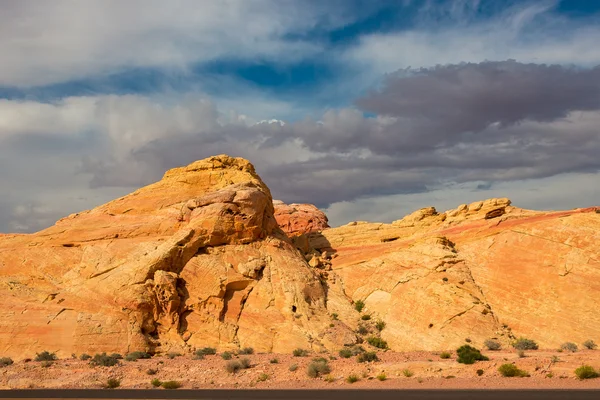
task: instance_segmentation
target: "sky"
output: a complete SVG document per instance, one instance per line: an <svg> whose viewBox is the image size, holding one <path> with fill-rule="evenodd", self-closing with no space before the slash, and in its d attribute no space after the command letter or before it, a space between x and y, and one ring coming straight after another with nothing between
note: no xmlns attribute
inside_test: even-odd
<svg viewBox="0 0 600 400"><path fill-rule="evenodd" d="M509 197L517 207L545 210L600 206L600 0L189 0L57 0L45 2L30 0L0 0L0 232L35 232L72 213L90 209L160 179L166 170L220 153L250 159L275 198L290 203L312 203L326 211L332 227L358 220L390 222L422 207L433 206L442 211L487 198Z"/></svg>

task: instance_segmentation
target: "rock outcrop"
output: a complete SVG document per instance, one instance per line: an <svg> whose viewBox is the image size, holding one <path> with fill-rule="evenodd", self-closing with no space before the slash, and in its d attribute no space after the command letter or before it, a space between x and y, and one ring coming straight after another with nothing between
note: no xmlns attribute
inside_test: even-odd
<svg viewBox="0 0 600 400"><path fill-rule="evenodd" d="M31 235L3 235L0 240L0 352L3 356L24 357L42 350L57 351L62 357L74 353L187 350L208 345L228 350L249 345L259 351L287 352L298 347L320 349L341 346L339 331L351 336L352 332L341 323L332 330L325 305L325 293L320 278L277 226L271 194L247 160L225 156L218 156L168 171L160 181L95 209L68 216L47 229Z"/></svg>
<svg viewBox="0 0 600 400"><path fill-rule="evenodd" d="M278 200L273 201L275 212L275 217L279 226L287 235L292 237L313 232L321 231L325 229L329 228L327 216L324 213L312 204L286 204Z"/></svg>

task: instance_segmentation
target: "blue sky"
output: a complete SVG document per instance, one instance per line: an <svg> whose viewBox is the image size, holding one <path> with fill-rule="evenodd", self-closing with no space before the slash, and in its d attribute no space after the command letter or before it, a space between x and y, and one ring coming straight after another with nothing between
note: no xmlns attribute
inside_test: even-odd
<svg viewBox="0 0 600 400"><path fill-rule="evenodd" d="M30 231L42 228L61 216L94 206L159 178L165 169L218 153L248 157L276 195L286 201L313 202L326 209L334 225L357 219L391 220L430 204L442 209L487 197L512 197L522 207L567 208L598 203L598 165L581 155L582 162L545 162L562 154L575 154L599 137L594 129L597 111L595 86L596 66L600 64L600 1L558 0L505 1L489 0L354 0L308 1L280 0L179 2L141 1L38 2L2 1L0 48L4 61L0 68L0 184L12 190L0 203L0 231ZM478 164L459 162L477 154L486 154ZM563 186L581 185L566 199ZM264 120L282 120L285 124L259 124ZM532 158L517 153L527 147ZM484 160L498 160L492 168ZM402 204L391 211L388 204Z"/></svg>

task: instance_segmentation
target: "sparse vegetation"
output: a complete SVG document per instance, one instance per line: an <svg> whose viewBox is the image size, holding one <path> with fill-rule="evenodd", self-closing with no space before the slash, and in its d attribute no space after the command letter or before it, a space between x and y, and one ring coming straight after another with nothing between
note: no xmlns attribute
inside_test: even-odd
<svg viewBox="0 0 600 400"><path fill-rule="evenodd" d="M440 353L440 358L443 359L447 359L451 358L451 353L447 352L444 352Z"/></svg>
<svg viewBox="0 0 600 400"><path fill-rule="evenodd" d="M97 354L91 359L90 364L90 365L95 366L101 366L110 367L115 365L118 363L118 359L112 356L107 355L106 353L101 353L103 354Z"/></svg>
<svg viewBox="0 0 600 400"><path fill-rule="evenodd" d="M167 356L169 359L173 359L182 355L180 353L176 353L172 352L173 353L168 353Z"/></svg>
<svg viewBox="0 0 600 400"><path fill-rule="evenodd" d="M375 336L372 336L367 338L367 342L372 346L382 349L387 349L388 345L386 341L380 338Z"/></svg>
<svg viewBox="0 0 600 400"><path fill-rule="evenodd" d="M351 374L346 378L346 382L351 384L356 382L360 380L358 376L355 374Z"/></svg>
<svg viewBox="0 0 600 400"><path fill-rule="evenodd" d="M551 362L554 363L561 361L560 360L560 358L558 357L559 356L553 355L551 359Z"/></svg>
<svg viewBox="0 0 600 400"><path fill-rule="evenodd" d="M484 374L484 370L480 369L479 368L476 372L478 376L482 376Z"/></svg>
<svg viewBox="0 0 600 400"><path fill-rule="evenodd" d="M47 351L44 351L40 353L36 353L36 356L34 360L38 362L47 361L54 361L58 359L55 353L51 353Z"/></svg>
<svg viewBox="0 0 600 400"><path fill-rule="evenodd" d="M8 357L3 357L1 358L0 359L0 368L5 367L6 367L13 364L14 363L12 359Z"/></svg>
<svg viewBox="0 0 600 400"><path fill-rule="evenodd" d="M111 378L107 380L106 388L113 389L119 387L121 382L119 379L113 378Z"/></svg>
<svg viewBox="0 0 600 400"><path fill-rule="evenodd" d="M166 381L161 383L161 387L164 389L170 389L168 390L176 389L180 388L182 386L180 382L176 381Z"/></svg>
<svg viewBox="0 0 600 400"><path fill-rule="evenodd" d="M270 360L270 363L273 364L278 364L279 362L280 361L276 358L274 358Z"/></svg>
<svg viewBox="0 0 600 400"><path fill-rule="evenodd" d="M322 376L330 373L331 369L327 362L328 361L316 361L318 362L313 361L308 365L307 372L308 376L312 378L317 378L318 376Z"/></svg>
<svg viewBox="0 0 600 400"><path fill-rule="evenodd" d="M235 373L242 369L246 369L249 368L249 363L244 363L240 362L243 360L233 360L228 362L227 361L226 368L227 372L231 373ZM246 360L248 359L243 359Z"/></svg>
<svg viewBox="0 0 600 400"><path fill-rule="evenodd" d="M408 369L404 369L402 372L405 377L411 377L415 374L413 372Z"/></svg>
<svg viewBox="0 0 600 400"><path fill-rule="evenodd" d="M580 380L597 378L600 377L600 373L593 368L592 366L586 365L582 365L575 370L575 374Z"/></svg>
<svg viewBox="0 0 600 400"><path fill-rule="evenodd" d="M371 319L371 316L369 314L365 314L361 316L361 320L366 321Z"/></svg>
<svg viewBox="0 0 600 400"><path fill-rule="evenodd" d="M383 381L387 380L387 377L385 373L381 373L376 376L376 377L379 381Z"/></svg>
<svg viewBox="0 0 600 400"><path fill-rule="evenodd" d="M365 352L363 353L362 353L357 356L357 360L359 363L368 362L372 362L379 361L379 359L376 353L374 352Z"/></svg>
<svg viewBox="0 0 600 400"><path fill-rule="evenodd" d="M239 361L242 367L242 369L247 369L251 367L251 363L249 359L247 358L243 358L239 360Z"/></svg>
<svg viewBox="0 0 600 400"><path fill-rule="evenodd" d="M254 353L254 349L250 347L244 347L246 348L242 348L239 352L239 354L244 355L250 355Z"/></svg>
<svg viewBox="0 0 600 400"><path fill-rule="evenodd" d="M584 347L590 350L593 350L597 348L597 347L596 343L593 340L589 339L591 340L586 340L583 344Z"/></svg>
<svg viewBox="0 0 600 400"><path fill-rule="evenodd" d="M362 312L362 309L363 311L365 305L364 301L360 300L358 300L354 303L354 307L358 312Z"/></svg>
<svg viewBox="0 0 600 400"><path fill-rule="evenodd" d="M232 353L226 351L221 354L222 359L227 360L231 360L232 358Z"/></svg>
<svg viewBox="0 0 600 400"><path fill-rule="evenodd" d="M112 353L110 356L118 360L124 359L123 358L123 356L121 354L117 353Z"/></svg>
<svg viewBox="0 0 600 400"><path fill-rule="evenodd" d="M340 357L345 358L349 358L353 356L353 352L349 349L347 348L343 348L345 349L341 349L339 352Z"/></svg>
<svg viewBox="0 0 600 400"><path fill-rule="evenodd" d="M332 312L331 317L333 320L338 320L339 317L337 313L333 313Z"/></svg>
<svg viewBox="0 0 600 400"><path fill-rule="evenodd" d="M375 325L375 326L378 331L382 331L386 326L386 323L382 320L378 320Z"/></svg>
<svg viewBox="0 0 600 400"><path fill-rule="evenodd" d="M477 349L469 345L464 345L457 349L457 356L458 354L457 362L465 364L472 364L478 361L489 361L488 357L481 354L480 350Z"/></svg>
<svg viewBox="0 0 600 400"><path fill-rule="evenodd" d="M151 382L151 385L155 387L159 387L163 384L162 383L158 378L154 378Z"/></svg>
<svg viewBox="0 0 600 400"><path fill-rule="evenodd" d="M335 381L335 377L330 374L326 375L328 376L325 376L324 380L329 383L331 383Z"/></svg>
<svg viewBox="0 0 600 400"><path fill-rule="evenodd" d="M364 325L362 325L362 324L358 326L357 333L361 335L365 335L369 333L369 329Z"/></svg>
<svg viewBox="0 0 600 400"><path fill-rule="evenodd" d="M573 352L577 352L578 351L578 347L575 343L571 342L566 342L562 344L561 344L560 348L565 351Z"/></svg>
<svg viewBox="0 0 600 400"><path fill-rule="evenodd" d="M261 373L258 378L258 382L259 381L263 382L269 379L269 375L265 373Z"/></svg>
<svg viewBox="0 0 600 400"><path fill-rule="evenodd" d="M298 365L296 364L292 364L291 366L290 364L289 371L292 372L293 372L297 370L298 369Z"/></svg>
<svg viewBox="0 0 600 400"><path fill-rule="evenodd" d="M47 368L53 365L54 362L52 361L42 361L41 363L41 367L43 368Z"/></svg>
<svg viewBox="0 0 600 400"><path fill-rule="evenodd" d="M216 355L216 349L211 347L203 347L205 348L197 349L194 354L196 356Z"/></svg>
<svg viewBox="0 0 600 400"><path fill-rule="evenodd" d="M493 339L486 339L484 343L488 350L494 351L502 349L501 348L501 343Z"/></svg>
<svg viewBox="0 0 600 400"><path fill-rule="evenodd" d="M498 370L502 376L507 377L528 377L529 375L526 371L520 370L517 366L513 364L508 363L501 365L498 369Z"/></svg>
<svg viewBox="0 0 600 400"><path fill-rule="evenodd" d="M136 361L139 359L150 359L151 355L146 352L137 351L130 353L125 356L125 360L131 362Z"/></svg>
<svg viewBox="0 0 600 400"><path fill-rule="evenodd" d="M537 350L538 346L536 342L530 339L525 338L522 337L518 339L511 345L516 349L519 350Z"/></svg>
<svg viewBox="0 0 600 400"><path fill-rule="evenodd" d="M156 369L148 369L146 372L147 375L154 375L159 371Z"/></svg>
<svg viewBox="0 0 600 400"><path fill-rule="evenodd" d="M308 356L309 352L309 351L305 349L298 348L294 350L293 351L293 356L296 357L304 357Z"/></svg>

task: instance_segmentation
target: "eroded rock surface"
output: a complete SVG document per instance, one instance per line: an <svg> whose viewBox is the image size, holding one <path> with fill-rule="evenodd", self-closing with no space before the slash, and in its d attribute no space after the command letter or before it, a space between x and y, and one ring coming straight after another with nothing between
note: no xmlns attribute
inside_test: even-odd
<svg viewBox="0 0 600 400"><path fill-rule="evenodd" d="M278 200L273 201L275 212L275 217L280 228L289 236L296 236L313 232L320 231L329 227L326 215L320 210L312 204L286 204Z"/></svg>

